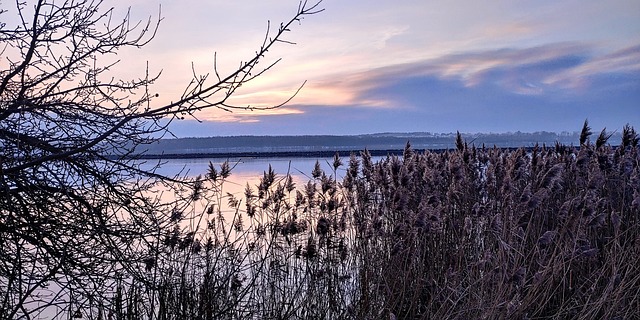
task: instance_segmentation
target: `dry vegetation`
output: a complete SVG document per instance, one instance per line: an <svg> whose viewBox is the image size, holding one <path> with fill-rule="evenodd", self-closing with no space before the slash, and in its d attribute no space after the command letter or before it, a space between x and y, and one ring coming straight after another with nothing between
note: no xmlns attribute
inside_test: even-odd
<svg viewBox="0 0 640 320"><path fill-rule="evenodd" d="M162 176L138 163L135 150L169 133L170 122L194 116L203 109L247 110L245 105L230 105L229 100L241 86L269 71L278 61L259 65L276 43L292 44L284 35L304 18L321 12L320 1L301 1L291 20L268 28L256 51L229 73L219 73L215 53L211 74L195 71L180 95L159 103L153 85L160 76L147 67L141 75L126 80L117 76L117 51L142 48L155 36L162 15L139 22L98 0L39 1L15 1L14 5L0 7L0 55L5 57L0 75L0 319L420 319L547 319L639 319L640 299L640 159L637 133L627 125L618 148L608 145L609 134L603 130L593 144L585 122L579 147L557 146L514 150L469 146L458 136L457 149L441 153L412 151L408 144L402 157L390 156L374 164L368 151L350 157L347 165L336 155L331 173L315 168L308 183L296 186L289 175L278 175L269 168L258 186L248 186L242 200L223 191L231 170L228 163L193 181ZM171 201L151 195L161 187L171 191ZM337 180L338 169L346 174Z"/></svg>
<svg viewBox="0 0 640 320"><path fill-rule="evenodd" d="M230 172L228 164L210 169L191 198L205 202L205 213L188 216L176 211L174 230L161 230L153 248L141 265L149 274L149 283L132 283L122 279L112 300L92 309L85 303L78 311L91 318L136 318L181 319L604 319L632 319L640 317L640 264L640 160L637 135L632 127L625 127L620 147L609 147L604 130L593 145L589 140L590 131L585 122L581 147L558 146L506 151L500 149L469 146L459 137L456 150L441 153L413 151L408 144L402 157L391 156L374 163L367 152L351 156L346 165L337 155L333 164L334 172L323 172L318 165L307 185L295 186L288 175L281 176L268 169L258 186L247 186L244 200L223 194L222 187ZM225 201L234 211L226 216L218 205ZM343 180L336 180L336 171L345 167Z"/></svg>

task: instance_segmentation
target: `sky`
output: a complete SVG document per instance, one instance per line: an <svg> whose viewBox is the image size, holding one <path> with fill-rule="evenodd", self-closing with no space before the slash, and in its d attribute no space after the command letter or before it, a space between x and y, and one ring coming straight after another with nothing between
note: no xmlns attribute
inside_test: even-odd
<svg viewBox="0 0 640 320"><path fill-rule="evenodd" d="M594 129L620 130L627 123L640 128L640 1L601 0L525 1L323 0L319 7L325 10L296 23L284 39L297 44L280 43L266 55L263 67L282 57L278 64L264 75L242 87L230 101L237 106L272 106L285 101L306 81L304 88L285 106L269 111L236 111L232 113L216 109L202 111L191 118L174 122L170 128L176 137L246 135L362 134L381 132L492 132L579 131L586 118ZM119 7L131 6L132 18L163 16L156 38L144 48L118 54L127 73L140 76L147 65L152 72L163 72L152 90L160 95L152 104L157 105L177 100L190 80L193 72L204 74L212 72L215 52L219 72L227 73L252 57L264 38L268 22L274 26L293 17L299 4L298 0L174 1L150 0L127 1L114 0Z"/></svg>

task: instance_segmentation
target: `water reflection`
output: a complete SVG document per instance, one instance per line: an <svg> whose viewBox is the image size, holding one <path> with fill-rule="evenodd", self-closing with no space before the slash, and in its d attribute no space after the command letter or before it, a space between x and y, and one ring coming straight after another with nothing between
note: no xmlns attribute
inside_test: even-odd
<svg viewBox="0 0 640 320"><path fill-rule="evenodd" d="M189 177L194 177L198 175L206 175L208 171L210 161L218 170L221 164L228 160L232 168L231 175L225 182L224 187L224 193L228 192L238 197L242 196L247 183L254 188L259 184L260 179L265 171L271 166L279 178L285 177L289 172L297 186L301 186L311 179L311 174L317 161L326 173L333 175L333 170L332 166L333 158L232 158L228 159L224 158L213 158L211 159L178 159L162 160L161 165L156 171L156 173L167 176L174 176L178 174ZM343 165L335 172L339 181L345 174L345 167L348 162L348 158L342 158ZM153 160L148 160L145 165L151 166L158 162Z"/></svg>

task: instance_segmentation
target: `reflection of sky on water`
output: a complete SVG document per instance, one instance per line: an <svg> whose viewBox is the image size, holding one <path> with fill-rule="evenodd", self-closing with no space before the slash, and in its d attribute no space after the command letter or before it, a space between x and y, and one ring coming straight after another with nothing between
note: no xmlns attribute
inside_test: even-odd
<svg viewBox="0 0 640 320"><path fill-rule="evenodd" d="M332 166L333 158L230 158L229 163L232 168L231 175L225 183L224 190L238 196L242 195L247 182L251 186L255 188L263 174L271 166L275 172L278 178L285 177L287 173L291 174L295 183L299 187L307 182L311 177L316 161L320 162L321 167L327 175L333 175L333 170ZM178 159L162 160L162 164L156 173L167 176L173 176L180 173L189 177L194 177L198 175L207 175L209 164L210 161L218 170L223 162L228 159L216 158L212 159ZM349 157L342 157L343 166L337 169L338 179L344 176ZM149 166L157 162L159 160L147 160Z"/></svg>
<svg viewBox="0 0 640 320"><path fill-rule="evenodd" d="M297 189L301 191L310 179L317 160L327 175L334 175L332 166L333 158L235 158L228 161L232 168L230 176L223 183L221 192L211 193L186 207L181 207L185 220L180 224L187 230L203 230L207 225L209 218L205 209L213 205L216 209L220 209L227 222L234 223L235 209L229 207L227 194L229 193L241 201L239 214L243 214L245 209L245 188L248 183L257 195L257 188L264 173L271 166L276 174L275 186L280 182L285 183L284 179L289 172ZM214 158L212 159L179 159L161 160L161 166L156 170L157 174L173 177L179 174L188 177L207 174L210 161L219 170L226 159ZM168 203L176 199L173 192L160 186L150 191L163 202ZM348 158L342 158L343 165L337 171L339 181L344 175L348 162ZM142 167L151 168L159 160L149 160ZM291 195L295 198L295 192ZM204 237L198 240L204 241Z"/></svg>
<svg viewBox="0 0 640 320"><path fill-rule="evenodd" d="M291 173L294 182L298 188L303 188L310 178L317 160L327 175L334 175L332 166L333 158L330 158L241 158L229 159L229 163L233 168L230 176L223 186L223 194L230 193L244 201L244 190L247 183L255 190L264 172L271 166L276 174L276 183L285 177L287 172ZM161 166L156 170L157 174L172 177L180 173L184 176L191 177L207 174L210 161L218 169L226 159L214 158L216 159L179 159L161 160ZM225 207L227 200L223 199L203 199L185 208L186 219L181 226L187 231L202 230L207 226L208 216L204 213L207 206L211 204L221 205L223 214L228 221L233 221L233 211ZM173 201L173 193L161 187L149 191L155 196L166 202ZM341 158L343 164L337 171L338 181L344 176L349 160L349 156ZM38 289L39 294L57 294L58 288L51 283L47 289ZM56 311L61 311L54 308L43 310L42 316L53 319ZM146 160L143 165L144 169L152 168L159 160ZM197 234L197 240L205 242L205 233ZM69 297L60 297L64 301L68 301ZM376 157L372 160L376 161L380 157ZM240 210L244 210L243 204Z"/></svg>
<svg viewBox="0 0 640 320"><path fill-rule="evenodd" d="M328 176L333 176L333 157L328 158L229 158L229 163L232 168L230 176L224 181L221 192L211 193L193 204L188 208L182 208L189 218L186 227L191 230L199 229L206 221L206 208L212 205L222 210L224 216L231 221L233 217L235 210L229 207L227 194L232 194L236 199L241 201L240 212L245 212L245 189L248 184L257 195L257 188L264 173L271 166L276 174L275 186L280 182L284 183L287 172L291 174L295 187L302 192L308 181L312 180L311 174L317 161ZM184 177L194 177L198 175L207 175L210 161L218 169L228 159L220 158L212 158L210 159L179 159L161 160L161 166L156 170L157 174L173 177L179 174ZM163 202L172 202L175 198L173 192L160 188L151 191ZM341 160L343 164L336 171L338 182L344 177L349 161L349 156L342 156ZM154 164L158 163L158 160L148 160L143 167L150 168ZM374 164L383 157L373 157ZM295 196L295 191L291 196Z"/></svg>
<svg viewBox="0 0 640 320"><path fill-rule="evenodd" d="M329 163L334 160L331 158L231 158L227 160L233 168L232 174L242 177L246 177L256 174L261 174L268 169L269 165L279 174L286 174L288 170L294 175L301 175L305 174L310 175L314 167L316 161L319 161L322 168L328 171L331 170ZM209 162L213 163L218 168L226 159L220 158L213 158L211 159L177 159L163 160L163 164L158 173L170 175L175 174L181 171L186 172L188 176L193 176L207 173ZM343 162L348 162L348 158L342 158Z"/></svg>

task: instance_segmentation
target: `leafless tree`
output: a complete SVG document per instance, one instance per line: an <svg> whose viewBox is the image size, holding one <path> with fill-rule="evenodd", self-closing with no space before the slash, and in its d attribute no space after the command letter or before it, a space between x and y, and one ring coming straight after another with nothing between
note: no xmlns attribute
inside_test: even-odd
<svg viewBox="0 0 640 320"><path fill-rule="evenodd" d="M321 11L318 3L301 2L293 18L275 28L268 28L264 39L255 54L228 75L219 73L215 62L211 74L193 74L182 95L169 104L157 104L157 95L150 89L159 76L147 73L136 79L120 79L113 71L120 61L109 58L118 50L145 45L155 37L161 16L138 22L132 20L129 14L117 18L114 8L107 8L100 0L34 1L17 0L12 10L0 6L0 319L33 318L46 309L67 312L79 298L84 303L100 303L101 294L125 276L144 281L145 263L161 229L177 217L171 215L183 203L167 203L152 195L157 188L187 188L199 185L173 177L164 177L155 173L155 168L145 169L136 158L139 147L167 134L172 121L206 108L236 109L248 107L232 105L227 101L239 87L261 75L275 64L259 65L268 51L278 43L291 43L282 37L304 17ZM17 13L17 25L12 25L1 17Z"/></svg>

